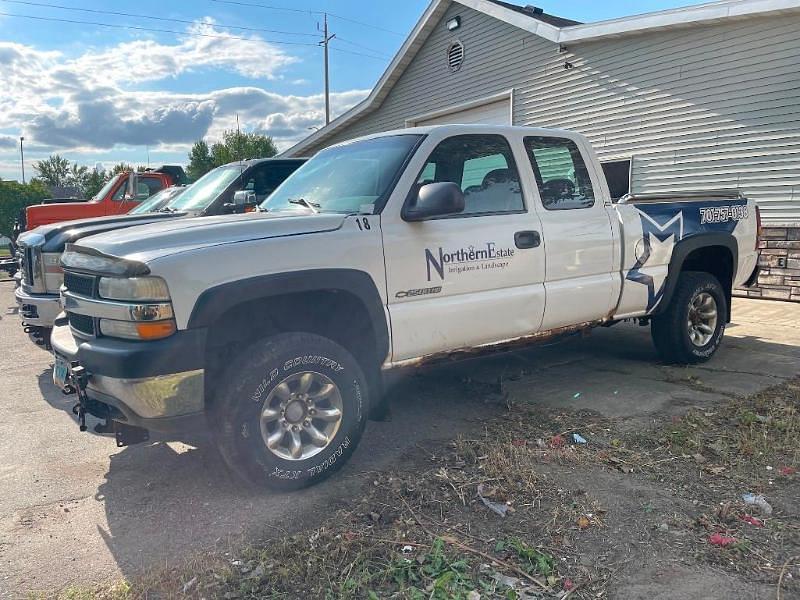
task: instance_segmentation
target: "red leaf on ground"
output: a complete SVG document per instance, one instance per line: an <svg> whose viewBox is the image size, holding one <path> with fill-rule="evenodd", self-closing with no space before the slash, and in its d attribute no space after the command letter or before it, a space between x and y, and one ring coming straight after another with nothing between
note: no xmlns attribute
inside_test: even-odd
<svg viewBox="0 0 800 600"><path fill-rule="evenodd" d="M513 445L517 447L521 447L526 445L527 441L523 439L514 439L512 442Z"/></svg>
<svg viewBox="0 0 800 600"><path fill-rule="evenodd" d="M566 442L563 436L559 435L556 435L551 438L550 443L551 448L560 448L565 446Z"/></svg>
<svg viewBox="0 0 800 600"><path fill-rule="evenodd" d="M745 514L747 515L740 516L740 520L750 524L757 527L763 527L765 522L753 516Z"/></svg>
<svg viewBox="0 0 800 600"><path fill-rule="evenodd" d="M788 476L793 475L797 473L797 469L793 467L789 466L784 466L779 469L779 471L780 475L784 476Z"/></svg>
<svg viewBox="0 0 800 600"><path fill-rule="evenodd" d="M569 591L573 589L575 587L573 581L568 578L564 580L563 584L563 588L565 591Z"/></svg>
<svg viewBox="0 0 800 600"><path fill-rule="evenodd" d="M713 533L708 539L709 543L713 545L723 547L727 547L737 542L736 538L723 535L719 533Z"/></svg>

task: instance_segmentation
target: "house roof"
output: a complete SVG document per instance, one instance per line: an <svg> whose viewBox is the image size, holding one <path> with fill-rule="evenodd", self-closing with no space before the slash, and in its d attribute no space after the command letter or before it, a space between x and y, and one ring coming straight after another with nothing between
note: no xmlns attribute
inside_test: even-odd
<svg viewBox="0 0 800 600"><path fill-rule="evenodd" d="M573 44L601 39L645 33L660 30L719 22L800 10L800 0L728 0L584 24L541 12L529 6L521 6L500 0L432 0L368 97L324 127L318 130L283 153L290 155L301 155L310 148L323 142L346 125L378 108L417 53L433 29L450 6L455 3L471 8L558 44Z"/></svg>
<svg viewBox="0 0 800 600"><path fill-rule="evenodd" d="M500 0L488 0L491 2L500 6L538 20L556 27L564 27L581 24L581 22L568 19L545 13L540 9L531 5L521 6Z"/></svg>

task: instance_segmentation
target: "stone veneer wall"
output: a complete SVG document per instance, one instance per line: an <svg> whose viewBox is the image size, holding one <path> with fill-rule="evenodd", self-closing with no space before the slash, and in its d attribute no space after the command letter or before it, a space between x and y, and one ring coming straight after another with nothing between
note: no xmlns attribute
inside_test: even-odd
<svg viewBox="0 0 800 600"><path fill-rule="evenodd" d="M734 295L741 296L794 301L800 302L800 222L788 222L786 223L772 223L764 224L761 241L759 242L760 254L760 272L757 286L752 288L735 290Z"/></svg>

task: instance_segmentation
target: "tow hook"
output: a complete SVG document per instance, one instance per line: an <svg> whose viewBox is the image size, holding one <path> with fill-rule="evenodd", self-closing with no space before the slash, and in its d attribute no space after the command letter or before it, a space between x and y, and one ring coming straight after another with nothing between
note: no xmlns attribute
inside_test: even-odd
<svg viewBox="0 0 800 600"><path fill-rule="evenodd" d="M79 402L72 409L73 413L78 417L80 431L83 432L87 431L86 420L86 416L88 400L85 390L88 379L88 375L84 367L77 363L72 363L70 373L70 382L62 391L66 394L69 387L73 391L70 393L77 393Z"/></svg>
<svg viewBox="0 0 800 600"><path fill-rule="evenodd" d="M95 426L95 432L102 434L114 433L117 448L149 441L149 433L147 429L125 424L111 418L107 410L98 410L98 403L89 399L85 391L88 380L87 370L76 361L71 364L69 383L61 391L66 394L77 393L79 401L73 406L72 411L78 418L80 432L87 432L86 417L87 413L92 414L100 418L104 418L103 422Z"/></svg>

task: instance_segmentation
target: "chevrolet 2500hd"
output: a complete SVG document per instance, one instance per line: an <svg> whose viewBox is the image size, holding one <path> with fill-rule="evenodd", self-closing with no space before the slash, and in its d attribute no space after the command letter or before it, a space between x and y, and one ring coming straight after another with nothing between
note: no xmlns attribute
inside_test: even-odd
<svg viewBox="0 0 800 600"><path fill-rule="evenodd" d="M153 222L191 216L203 216L252 211L293 172L304 163L306 159L255 159L231 163L218 167L202 177L190 188L168 188L157 193L125 215L65 222L41 227L21 235L18 240L22 278L15 294L23 324L32 334L46 342L56 316L61 312L59 301L59 289L63 281L63 273L59 261L67 243L73 243L87 236Z"/></svg>
<svg viewBox="0 0 800 600"><path fill-rule="evenodd" d="M369 414L381 406L383 372L441 359L514 346L628 319L651 323L653 341L665 360L686 363L708 360L719 347L730 315L731 289L754 280L757 261L757 208L735 192L627 197L613 205L598 161L585 137L566 131L481 125L452 125L387 132L342 143L321 151L280 186L253 217L190 219L154 224L87 238L64 252L66 318L53 329L54 382L78 392L77 414L100 416L122 444L144 439L143 430L159 430L179 436L194 426L211 428L228 466L248 479L283 490L316 483L342 465L354 451Z"/></svg>

